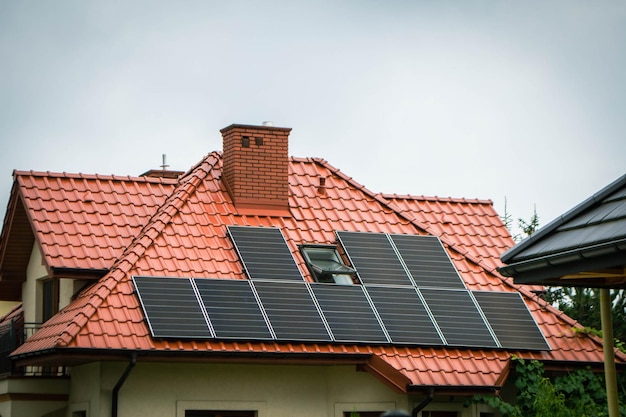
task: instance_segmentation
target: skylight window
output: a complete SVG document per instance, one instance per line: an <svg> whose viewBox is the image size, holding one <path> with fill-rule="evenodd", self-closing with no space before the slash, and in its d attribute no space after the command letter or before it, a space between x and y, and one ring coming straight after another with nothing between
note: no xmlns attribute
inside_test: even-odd
<svg viewBox="0 0 626 417"><path fill-rule="evenodd" d="M325 245L302 245L300 248L306 263L315 281L322 283L332 283L342 285L354 285L353 277L356 273L356 271L344 264L335 246Z"/></svg>

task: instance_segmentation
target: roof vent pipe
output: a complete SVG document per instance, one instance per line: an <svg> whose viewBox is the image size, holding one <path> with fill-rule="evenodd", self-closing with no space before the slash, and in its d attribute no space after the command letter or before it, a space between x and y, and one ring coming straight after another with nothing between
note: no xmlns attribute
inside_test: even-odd
<svg viewBox="0 0 626 417"><path fill-rule="evenodd" d="M318 193L323 194L325 194L326 182L326 178L324 177L319 177L319 180Z"/></svg>
<svg viewBox="0 0 626 417"><path fill-rule="evenodd" d="M261 126L272 127L274 126L274 122L272 121L263 121Z"/></svg>

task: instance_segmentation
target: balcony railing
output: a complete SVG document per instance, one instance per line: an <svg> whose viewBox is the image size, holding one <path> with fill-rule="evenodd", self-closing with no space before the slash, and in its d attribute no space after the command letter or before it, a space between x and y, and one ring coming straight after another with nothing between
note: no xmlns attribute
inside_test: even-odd
<svg viewBox="0 0 626 417"><path fill-rule="evenodd" d="M62 366L32 366L16 367L9 357L10 354L21 345L41 327L41 323L24 323L23 317L17 317L12 320L4 324L0 325L0 376L30 376L61 377L69 375L69 369Z"/></svg>

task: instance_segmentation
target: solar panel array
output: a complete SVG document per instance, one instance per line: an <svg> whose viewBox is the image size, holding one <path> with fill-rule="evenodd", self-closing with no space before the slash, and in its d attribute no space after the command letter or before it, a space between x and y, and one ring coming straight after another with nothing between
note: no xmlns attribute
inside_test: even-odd
<svg viewBox="0 0 626 417"><path fill-rule="evenodd" d="M133 277L153 337L162 338L265 340L364 343L525 349L546 351L549 347L519 294L467 290L438 239L430 236L389 235L376 233L336 232L362 284L353 286L305 282L279 229L269 228L230 226L229 232L250 279L244 280L200 278L177 278Z"/></svg>

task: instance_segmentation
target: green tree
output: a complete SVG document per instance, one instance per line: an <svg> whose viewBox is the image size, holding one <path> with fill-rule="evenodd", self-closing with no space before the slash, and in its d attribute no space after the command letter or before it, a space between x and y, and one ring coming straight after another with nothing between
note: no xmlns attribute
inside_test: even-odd
<svg viewBox="0 0 626 417"><path fill-rule="evenodd" d="M500 218L504 225L509 231L515 242L518 242L530 236L536 232L540 224L540 220L536 210L536 206L534 206L533 215L527 220L520 218L517 219L517 226L521 233L518 233L514 228L514 224L513 215L508 210L508 201L505 196L504 203L504 214L500 216Z"/></svg>
<svg viewBox="0 0 626 417"><path fill-rule="evenodd" d="M498 396L478 395L473 397L470 402L487 404L497 410L505 417L602 417L608 415L606 397L604 386L603 374L594 374L588 369L579 369L569 373L552 379L546 376L542 364L536 360L528 361L520 359L514 359L515 365L515 385L518 391L517 396L513 402L508 402ZM626 407L624 403L624 394L623 390L620 394L620 415L626 415Z"/></svg>
<svg viewBox="0 0 626 417"><path fill-rule="evenodd" d="M544 299L551 304L586 327L588 332L601 336L600 298L598 289L573 287L551 287L546 290ZM624 348L623 341L626 341L626 292L623 290L610 290L613 321L613 332L617 347Z"/></svg>
<svg viewBox="0 0 626 417"><path fill-rule="evenodd" d="M522 231L526 235L523 237L529 237L533 235L538 229L540 224L538 215L536 210L536 206L534 206L533 213L528 221L518 217L518 225Z"/></svg>

